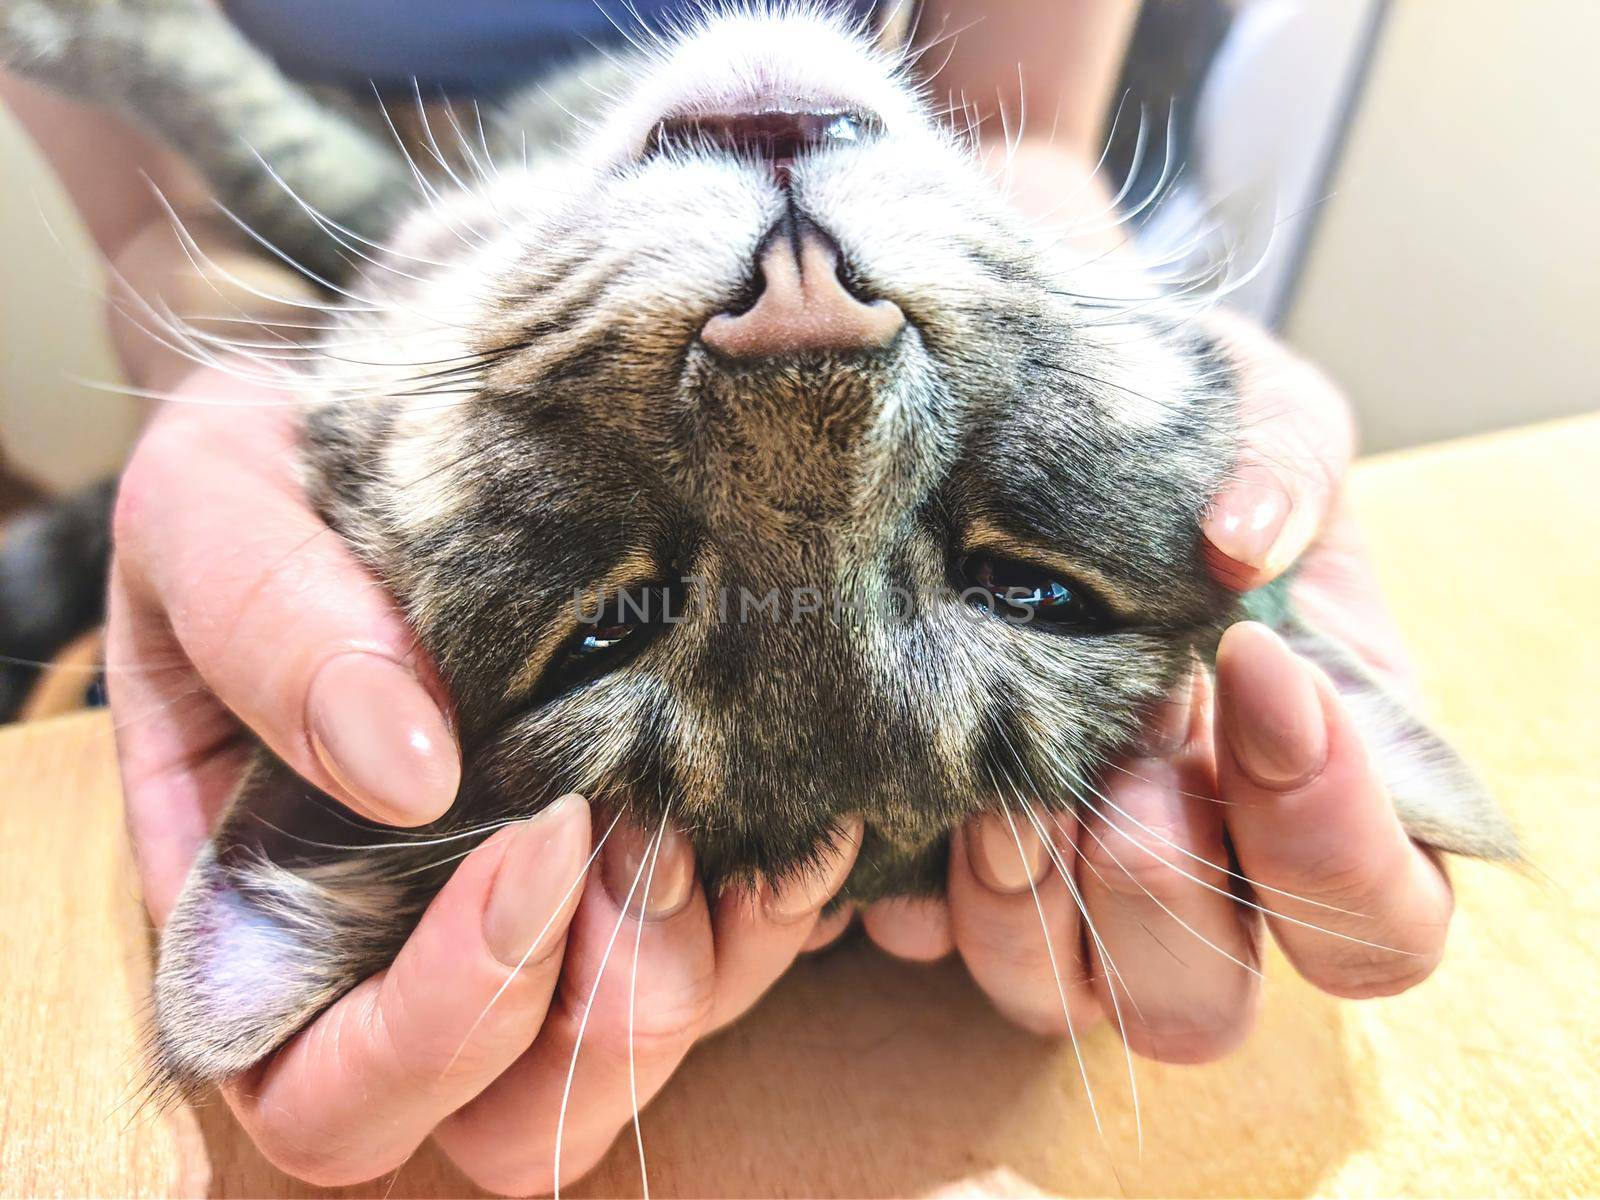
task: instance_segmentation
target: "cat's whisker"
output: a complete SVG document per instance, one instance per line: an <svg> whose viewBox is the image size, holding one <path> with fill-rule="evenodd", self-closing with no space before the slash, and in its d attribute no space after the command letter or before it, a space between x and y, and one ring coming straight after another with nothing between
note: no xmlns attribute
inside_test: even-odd
<svg viewBox="0 0 1600 1200"><path fill-rule="evenodd" d="M413 74L410 80L414 108L418 122L423 131L424 146L435 163L458 190L467 194L473 194L474 189L458 176L439 146L432 129L427 104L422 95L419 78ZM445 100L447 108L449 102Z"/></svg>
<svg viewBox="0 0 1600 1200"><path fill-rule="evenodd" d="M644 877L647 862L642 859L627 893L620 905L618 917L601 957L594 983L589 992L574 1040L574 1046L565 1078L559 1109L553 1156L553 1199L559 1200L561 1185L561 1166L566 1120L583 1040L594 1009L598 992L604 981L611 956L622 929L629 916L635 895Z"/></svg>
<svg viewBox="0 0 1600 1200"><path fill-rule="evenodd" d="M1219 954L1257 977L1264 978L1263 972L1256 966L1242 960L1216 944L1197 930L1162 901L1130 871L1124 866L1124 874L1155 904L1170 918L1202 943ZM1069 813L1079 829L1103 849L1108 849L1107 844L1099 837L1090 824L1074 813ZM1057 819L1056 814L1052 812L1050 816L1052 824L1066 833ZM1095 868L1095 874L1100 878L1100 873ZM1088 862L1080 857L1080 861Z"/></svg>
<svg viewBox="0 0 1600 1200"><path fill-rule="evenodd" d="M1070 203L1097 179L1105 169L1116 141L1116 136L1131 96L1131 90L1124 89L1113 112L1106 134L1101 153L1082 184L1065 198L1064 203Z"/></svg>
<svg viewBox="0 0 1600 1200"><path fill-rule="evenodd" d="M1114 1018L1122 1040L1139 1145L1142 1150L1142 1118L1131 1051L1128 1047L1118 991L1119 986L1138 1014L1137 998L1127 986L1093 924L1088 908L1075 882L1073 869L1042 825L1028 798L1012 788L1012 799L1032 825L1048 858L1065 885L1081 918L1084 929L1094 941L1107 977ZM1003 726L994 726L1032 792L1039 791L1025 762ZM1062 1001L1069 1032L1093 1112L1093 1096L1063 991ZM989 776L1021 854L1020 839L1005 800L1005 792L991 770ZM1036 885L1030 877L1030 888L1043 923L1044 917ZM1054 951L1046 934L1047 949L1054 970L1056 966ZM1104 1136L1096 1113L1096 1126L1103 1142ZM1058 968L1055 975L1059 984L1061 979Z"/></svg>
<svg viewBox="0 0 1600 1200"><path fill-rule="evenodd" d="M294 271L327 292L337 295L358 305L371 304L371 298L354 292L330 280L299 260L258 231L222 201L217 200L212 202L216 209L251 240ZM408 311L396 305L396 311Z"/></svg>
<svg viewBox="0 0 1600 1200"><path fill-rule="evenodd" d="M1103 219L1117 212L1129 194L1141 171L1148 146L1149 134L1149 114L1147 106L1141 101L1139 108L1139 123L1133 149L1123 183L1102 212L1090 220Z"/></svg>
<svg viewBox="0 0 1600 1200"><path fill-rule="evenodd" d="M546 100L565 115L578 128L588 131L594 131L596 127L594 123L574 113L547 88L540 86L539 90Z"/></svg>
<svg viewBox="0 0 1600 1200"><path fill-rule="evenodd" d="M415 159L406 140L401 134L375 81L371 86L380 114L398 150L409 169L423 201L457 239L470 249L474 248L474 243L466 238L447 216L442 197Z"/></svg>
<svg viewBox="0 0 1600 1200"><path fill-rule="evenodd" d="M1132 989L1128 988L1093 922L1087 905L1079 889L1069 864L1065 863L1059 850L1030 806L1024 805L1022 811L1033 825L1041 842L1067 888L1081 916L1085 932L1089 935L1108 976L1106 991L1111 1000L1114 1020L1123 1046L1137 1143L1141 1154L1143 1146L1142 1111L1132 1053L1128 1043L1127 1030L1119 993L1124 991L1137 1014L1138 1006Z"/></svg>
<svg viewBox="0 0 1600 1200"><path fill-rule="evenodd" d="M499 212L491 188L494 181L470 140L455 113L453 105L441 91L440 96L446 119L456 137L457 144L480 189L475 189L478 194L486 197L499 216Z"/></svg>
<svg viewBox="0 0 1600 1200"><path fill-rule="evenodd" d="M430 155L453 184L463 193L469 195L481 194L459 177L443 153L435 137L426 105L422 96L418 78L414 75L411 80L417 114L423 131L426 147ZM479 245L489 245L489 239L479 234L469 226L468 231Z"/></svg>
<svg viewBox="0 0 1600 1200"><path fill-rule="evenodd" d="M1036 882L1029 876L1029 889L1039 921L1047 956L1056 986L1065 1024L1078 1068L1097 1135L1104 1141L1104 1130L1084 1057L1067 998L1066 987ZM1020 860L1026 861L1026 855L1009 808L1002 799L1002 812L1016 844Z"/></svg>
<svg viewBox="0 0 1600 1200"><path fill-rule="evenodd" d="M1232 890L1218 886L1162 858L1171 870L1199 886L1260 912L1266 916L1354 944L1392 954L1412 956L1411 952L1374 942L1289 915L1277 909L1271 909ZM1085 797L1078 795L1078 802L1106 821L1107 828L1116 830L1132 845L1148 855L1159 858L1157 852L1124 832L1113 822L1108 819ZM1227 871L1252 887L1280 894L1296 901L1342 913L1346 911L1277 889L1263 887L1247 877ZM1123 818L1160 840L1161 835L1119 809ZM1367 914L1346 913L1362 919L1371 919Z"/></svg>
<svg viewBox="0 0 1600 1200"><path fill-rule="evenodd" d="M163 716L181 705L199 702L207 709L215 709L216 702L209 689L197 682L194 686L172 694L160 703L145 708L140 711L115 718L112 723L113 733L123 733L155 718ZM239 735L236 729L231 729L215 743L219 747L237 739ZM197 753L190 756L196 760L203 756Z"/></svg>
<svg viewBox="0 0 1600 1200"><path fill-rule="evenodd" d="M1162 168L1157 180L1142 199L1135 204L1126 207L1114 206L1100 216L1111 219L1094 228L1096 232L1108 232L1136 222L1143 213L1162 198L1176 182L1183 169L1182 165L1177 163L1176 106L1175 102L1169 104L1169 114L1165 126ZM1141 164L1137 161L1130 169L1129 176L1124 186L1125 191L1130 190L1138 175ZM1145 118L1142 110L1141 121Z"/></svg>
<svg viewBox="0 0 1600 1200"><path fill-rule="evenodd" d="M188 660L176 654L169 663L153 663L148 660L140 663L115 664L109 663L74 663L46 660L40 660L0 653L0 665L7 665L36 668L68 674L78 673L90 675L151 675L164 671L187 668Z"/></svg>
<svg viewBox="0 0 1600 1200"><path fill-rule="evenodd" d="M361 832L371 832L370 824L357 819L339 802L317 794L307 797L314 806L325 815ZM416 843L424 843L436 835L399 828L385 827L384 832L394 839L400 840L409 839ZM498 823L490 821L470 828L478 831L492 827L499 828Z"/></svg>
<svg viewBox="0 0 1600 1200"><path fill-rule="evenodd" d="M632 50L642 55L649 56L658 55L662 47L654 47L646 43L642 43L627 29L603 6L597 6L604 19ZM623 0L624 7L634 19L638 27L638 33L646 38L651 36L650 28L629 0Z"/></svg>
<svg viewBox="0 0 1600 1200"><path fill-rule="evenodd" d="M149 299L125 276L115 263L107 259L103 265L105 275L113 284L113 289L102 289L101 295L126 319L148 337L183 357L195 362L244 377L237 364L220 361L202 346L196 343L188 326L174 315L164 301ZM185 252L205 283L220 296L224 295L184 246ZM182 231L180 235L180 246L186 233Z"/></svg>
<svg viewBox="0 0 1600 1200"><path fill-rule="evenodd" d="M477 99L472 99L472 105L478 141L484 158L495 180L498 181L503 177L501 169L491 152L488 141L481 106Z"/></svg>
<svg viewBox="0 0 1600 1200"><path fill-rule="evenodd" d="M327 842L298 835L275 824L258 812L250 811L250 817L278 834L304 845L322 849L362 854L393 850L408 851L452 843L495 831L516 823L517 818L509 818L483 826L420 840L344 844Z"/></svg>
<svg viewBox="0 0 1600 1200"><path fill-rule="evenodd" d="M391 263L366 252L356 242L364 243L394 258L401 258L437 267L445 267L443 263L415 258L408 254L400 254L348 228L315 208L302 198L254 147L250 147L251 152L266 173L313 222L332 240L345 251L373 266L418 283L426 282L422 277L402 270Z"/></svg>
<svg viewBox="0 0 1600 1200"><path fill-rule="evenodd" d="M1086 906L1077 888L1073 864L1080 860L1075 856L1070 864L1065 855L1050 840L1032 811L1032 805L1014 791L1013 796L1043 838L1047 857L1067 886L1081 917L1088 929L1088 915ZM1102 956L1102 966L1105 977L1121 985L1136 1015L1141 1015L1136 998L1131 988L1127 987L1116 964L1107 956Z"/></svg>
<svg viewBox="0 0 1600 1200"><path fill-rule="evenodd" d="M1269 892L1300 903L1344 916L1364 919L1366 915L1257 882L1240 872L1212 862L1140 821L1100 789L1083 781L1082 786L1088 788L1100 801L1125 820L1181 855L1204 866L1214 868L1257 891ZM1073 787L1074 799L1097 812L1087 798Z"/></svg>
<svg viewBox="0 0 1600 1200"><path fill-rule="evenodd" d="M629 1087L633 1129L637 1150L644 1200L649 1200L649 1179L642 1130L636 1068L635 1029L638 971L645 925L641 919L637 928L631 968L627 1024ZM644 886L643 897L649 897L660 852L670 816L671 807L670 802L664 810L661 822L648 854L649 869Z"/></svg>
<svg viewBox="0 0 1600 1200"><path fill-rule="evenodd" d="M275 294L263 290L229 270L208 255L189 230L186 224L163 192L151 180L150 185L160 206L177 236L181 248L202 279L224 299L228 300L215 283L219 279L242 292L273 306L300 309L332 315L340 315L353 312L378 313L389 311L393 306L378 304L370 299L342 293L348 302L331 303ZM247 229L254 236L261 237Z"/></svg>
<svg viewBox="0 0 1600 1200"><path fill-rule="evenodd" d="M1235 802L1215 796L1183 789L1172 789L1172 793L1183 798L1225 807L1233 806ZM1129 777L1147 783L1153 783L1150 778L1115 761L1108 760L1103 766Z"/></svg>
<svg viewBox="0 0 1600 1200"><path fill-rule="evenodd" d="M595 844L572 882L555 905L549 918L529 944L528 948L470 1026L446 1066L445 1073L453 1066L489 1013L515 979L527 965L573 896L588 880L590 870L598 858L621 817L620 809Z"/></svg>
<svg viewBox="0 0 1600 1200"><path fill-rule="evenodd" d="M185 329L180 328L162 316L161 311L144 301L145 313L141 316L119 300L114 300L113 305L124 318L147 338L187 361L238 380L252 387L286 388L296 376L289 367L276 365L257 353L249 352L236 352L225 358L214 353L207 347L196 342ZM261 370L246 370L245 364L261 364Z"/></svg>

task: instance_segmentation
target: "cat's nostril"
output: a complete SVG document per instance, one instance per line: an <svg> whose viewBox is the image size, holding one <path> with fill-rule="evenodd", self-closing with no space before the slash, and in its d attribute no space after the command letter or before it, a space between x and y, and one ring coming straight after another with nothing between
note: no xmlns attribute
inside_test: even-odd
<svg viewBox="0 0 1600 1200"><path fill-rule="evenodd" d="M865 300L854 293L842 279L839 248L824 231L807 221L784 217L765 238L757 255L757 292L753 303L739 311L719 314L706 323L701 336L706 345L723 356L737 359L774 358L815 351L847 352L880 349L890 344L906 323L900 307L887 299Z"/></svg>
<svg viewBox="0 0 1600 1200"><path fill-rule="evenodd" d="M647 156L671 149L720 151L769 163L779 181L785 183L794 161L814 149L859 143L878 131L882 123L872 114L840 110L794 110L778 107L756 111L733 113L695 113L665 118L656 125L647 143Z"/></svg>

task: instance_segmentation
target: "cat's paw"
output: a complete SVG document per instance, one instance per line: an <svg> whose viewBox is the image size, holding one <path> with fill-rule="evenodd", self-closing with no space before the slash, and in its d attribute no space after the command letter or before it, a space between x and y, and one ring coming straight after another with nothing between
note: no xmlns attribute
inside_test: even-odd
<svg viewBox="0 0 1600 1200"><path fill-rule="evenodd" d="M87 10L95 6L87 0L14 0L0 9L0 66L24 75L33 75L64 59L68 54Z"/></svg>
<svg viewBox="0 0 1600 1200"><path fill-rule="evenodd" d="M6 0L0 7L0 67L74 94L91 94L95 74L106 67L105 48L136 41L145 22L154 17L200 11L199 0Z"/></svg>

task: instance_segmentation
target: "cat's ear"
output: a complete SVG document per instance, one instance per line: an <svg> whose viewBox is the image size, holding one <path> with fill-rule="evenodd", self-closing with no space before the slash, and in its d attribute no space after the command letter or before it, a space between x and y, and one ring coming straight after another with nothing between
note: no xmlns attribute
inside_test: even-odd
<svg viewBox="0 0 1600 1200"><path fill-rule="evenodd" d="M222 865L208 845L193 867L181 899L163 930L155 986L151 1035L152 1067L162 1083L186 1093L219 1082L252 1066L289 1037L337 994L336 989L310 962L316 951L295 919L284 911L280 897L293 892L266 862L258 873Z"/></svg>
<svg viewBox="0 0 1600 1200"><path fill-rule="evenodd" d="M371 873L371 855L331 855L317 848L363 838L361 827L341 816L343 833L325 828L337 806L263 751L253 762L217 835L200 853L161 935L150 1039L156 1088L188 1093L246 1070L281 1045L337 998L392 958L411 918L395 889Z"/></svg>
<svg viewBox="0 0 1600 1200"><path fill-rule="evenodd" d="M1271 623L1294 651L1321 667L1339 691L1408 832L1418 841L1445 851L1489 860L1516 862L1522 858L1516 831L1480 778L1455 749L1415 711L1398 692L1342 642L1291 611L1281 611Z"/></svg>

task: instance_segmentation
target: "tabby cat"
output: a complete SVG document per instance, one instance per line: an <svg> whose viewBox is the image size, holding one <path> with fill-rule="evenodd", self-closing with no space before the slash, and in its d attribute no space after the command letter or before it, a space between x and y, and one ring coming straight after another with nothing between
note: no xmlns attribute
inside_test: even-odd
<svg viewBox="0 0 1600 1200"><path fill-rule="evenodd" d="M974 813L1032 802L1070 808L1137 731L1145 712L1244 610L1204 569L1199 519L1233 466L1238 435L1231 366L1182 299L1128 267L1041 238L1010 209L964 138L929 113L905 60L879 48L865 30L809 5L704 17L663 43L535 86L482 127L455 130L459 167L427 176L362 121L297 91L198 0L13 0L0 20L0 46L14 68L132 112L190 156L244 222L328 285L333 304L302 369L281 380L305 401L305 472L315 505L402 602L456 702L466 775L457 804L433 826L401 835L357 820L260 750L163 934L155 1016L162 1069L184 1086L214 1081L258 1061L351 986L389 962L462 851L572 789L651 828L670 819L692 842L709 889L803 869L846 815L864 815L866 839L842 895L856 902L940 888L949 831ZM1275 588L1244 602L1332 672L1377 751L1412 834L1443 849L1497 858L1516 854L1510 829L1449 747L1344 651L1298 619Z"/></svg>

